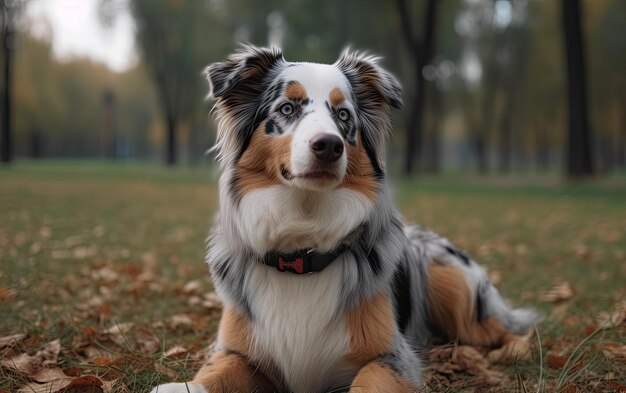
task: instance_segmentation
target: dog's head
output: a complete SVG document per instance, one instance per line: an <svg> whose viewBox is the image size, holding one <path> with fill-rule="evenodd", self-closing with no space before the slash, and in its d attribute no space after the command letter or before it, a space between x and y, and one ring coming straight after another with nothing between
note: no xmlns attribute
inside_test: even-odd
<svg viewBox="0 0 626 393"><path fill-rule="evenodd" d="M343 187L352 188L374 200L384 173L384 144L391 125L391 108L401 106L400 86L394 77L378 66L376 57L345 51L335 64L293 63L285 61L280 50L246 46L225 61L213 64L205 71L211 87L210 95L217 100L215 109L219 123L216 147L221 166L234 169L235 192L242 193L281 184L307 190L324 191Z"/></svg>

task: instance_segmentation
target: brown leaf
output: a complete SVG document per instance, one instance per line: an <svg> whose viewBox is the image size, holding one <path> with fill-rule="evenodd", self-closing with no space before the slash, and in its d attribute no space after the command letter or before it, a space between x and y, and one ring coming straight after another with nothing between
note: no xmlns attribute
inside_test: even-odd
<svg viewBox="0 0 626 393"><path fill-rule="evenodd" d="M607 381L607 385L615 391L624 392L626 392L626 386L623 385L619 383L612 381L608 382Z"/></svg>
<svg viewBox="0 0 626 393"><path fill-rule="evenodd" d="M568 361L568 357L553 353L548 353L547 358L547 363L549 368L556 369L562 369L566 365ZM574 365L570 366L570 371L576 371L583 367L584 364L582 360L578 360Z"/></svg>
<svg viewBox="0 0 626 393"><path fill-rule="evenodd" d="M529 342L530 334L526 336L515 336L501 347L497 349L493 350L488 353L487 358L491 364L497 363L508 364L517 360L529 360L531 356L531 352Z"/></svg>
<svg viewBox="0 0 626 393"><path fill-rule="evenodd" d="M88 375L72 380L68 386L58 393L104 393L103 382L99 378L92 376Z"/></svg>
<svg viewBox="0 0 626 393"><path fill-rule="evenodd" d="M61 344L59 339L54 340L48 343L40 350L36 353L35 357L41 359L43 365L46 366L52 365L56 365L61 348Z"/></svg>
<svg viewBox="0 0 626 393"><path fill-rule="evenodd" d="M63 369L63 373L68 376L73 377L78 377L82 375L82 371L80 368L76 367L70 367Z"/></svg>
<svg viewBox="0 0 626 393"><path fill-rule="evenodd" d="M146 328L143 328L138 331L137 336L137 343L140 349L143 353L150 354L157 352L161 348L161 344L159 339L153 332Z"/></svg>
<svg viewBox="0 0 626 393"><path fill-rule="evenodd" d="M37 382L44 383L55 381L60 381L64 380L71 381L73 378L64 373L60 368L44 368L42 369L34 375L29 378Z"/></svg>
<svg viewBox="0 0 626 393"><path fill-rule="evenodd" d="M116 364L117 360L112 358L106 357L94 357L90 359L89 358L89 363L99 366L110 366Z"/></svg>
<svg viewBox="0 0 626 393"><path fill-rule="evenodd" d="M27 376L31 376L35 374L43 367L41 359L33 356L31 356L26 353L21 354L13 357L12 358L0 361L0 365L9 369L11 369L19 373Z"/></svg>
<svg viewBox="0 0 626 393"><path fill-rule="evenodd" d="M602 352L606 358L611 359L626 359L626 345L617 343L604 343L600 345Z"/></svg>
<svg viewBox="0 0 626 393"><path fill-rule="evenodd" d="M4 301L9 299L15 296L16 295L16 291L12 288L7 288L4 287L0 288L0 301Z"/></svg>
<svg viewBox="0 0 626 393"><path fill-rule="evenodd" d="M603 330L615 328L624 322L626 322L626 300L622 300L616 304L613 308L611 312L603 312L598 315L597 319L598 327Z"/></svg>
<svg viewBox="0 0 626 393"><path fill-rule="evenodd" d="M178 346L176 346L168 350L163 354L163 358L166 358L179 359L185 356L188 352L184 347Z"/></svg>
<svg viewBox="0 0 626 393"><path fill-rule="evenodd" d="M542 293L539 298L544 302L559 303L571 299L574 295L574 291L572 286L569 282L565 281Z"/></svg>
<svg viewBox="0 0 626 393"><path fill-rule="evenodd" d="M0 338L0 349L12 346L20 342L25 338L27 338L25 334L18 333L20 334L15 334L7 336L1 337Z"/></svg>

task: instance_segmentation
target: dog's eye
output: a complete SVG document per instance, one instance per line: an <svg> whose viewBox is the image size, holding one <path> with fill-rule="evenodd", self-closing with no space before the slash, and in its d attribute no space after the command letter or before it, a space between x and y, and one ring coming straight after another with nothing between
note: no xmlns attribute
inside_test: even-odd
<svg viewBox="0 0 626 393"><path fill-rule="evenodd" d="M279 109L280 113L286 116L293 114L294 110L294 106L290 103L286 103L282 105L281 105Z"/></svg>
<svg viewBox="0 0 626 393"><path fill-rule="evenodd" d="M347 121L350 117L350 113L347 109L343 108L339 110L337 115L338 117L341 121Z"/></svg>

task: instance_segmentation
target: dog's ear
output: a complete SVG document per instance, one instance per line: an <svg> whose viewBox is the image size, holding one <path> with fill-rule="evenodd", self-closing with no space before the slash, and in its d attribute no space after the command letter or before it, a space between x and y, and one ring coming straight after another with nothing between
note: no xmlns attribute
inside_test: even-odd
<svg viewBox="0 0 626 393"><path fill-rule="evenodd" d="M251 84L255 84L258 86L262 79L273 69L279 64L285 62L281 50L275 47L269 48L261 48L250 45L243 45L240 50L233 54L225 61L212 64L205 69L204 73L209 83L209 96L215 98L226 97L231 94L235 94L241 89L245 90Z"/></svg>
<svg viewBox="0 0 626 393"><path fill-rule="evenodd" d="M217 158L223 166L236 161L243 153L247 147L255 129L267 114L267 109L262 105L263 99L275 75L286 63L279 48L260 48L249 45L245 45L236 53L230 56L227 60L213 64L206 68L204 73L209 83L210 89L209 97L216 99L215 109L219 123L216 143L211 151L217 151Z"/></svg>
<svg viewBox="0 0 626 393"><path fill-rule="evenodd" d="M370 103L384 103L395 108L402 108L401 86L395 77L378 65L380 58L363 53L350 51L352 50L346 48L337 61L336 66L345 74L352 86L354 93L359 105Z"/></svg>
<svg viewBox="0 0 626 393"><path fill-rule="evenodd" d="M391 131L391 108L398 108L402 107L401 87L396 78L378 65L379 58L364 53L354 52L346 49L335 64L347 78L350 84L355 102L364 146L368 153L378 175L383 176L384 170L385 142Z"/></svg>

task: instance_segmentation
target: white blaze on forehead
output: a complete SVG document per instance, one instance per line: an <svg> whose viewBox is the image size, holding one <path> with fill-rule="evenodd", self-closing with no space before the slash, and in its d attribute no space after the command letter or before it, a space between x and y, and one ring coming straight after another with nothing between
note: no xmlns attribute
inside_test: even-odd
<svg viewBox="0 0 626 393"><path fill-rule="evenodd" d="M329 94L333 89L338 88L344 93L344 96L349 97L349 84L347 79L343 73L336 67L332 65L312 63L293 63L295 64L285 68L279 77L287 82L292 81L297 81L305 88L308 98L314 101L311 106L316 107L325 107L325 102L329 100Z"/></svg>

